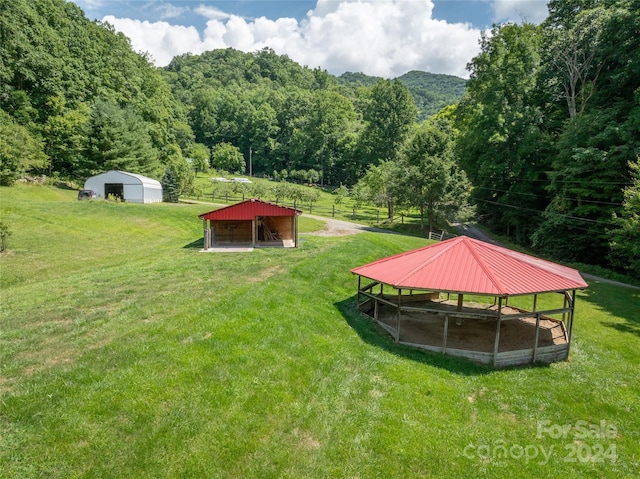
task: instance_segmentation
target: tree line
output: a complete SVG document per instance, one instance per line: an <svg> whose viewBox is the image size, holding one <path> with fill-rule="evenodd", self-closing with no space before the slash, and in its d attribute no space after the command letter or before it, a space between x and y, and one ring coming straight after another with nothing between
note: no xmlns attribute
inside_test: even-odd
<svg viewBox="0 0 640 479"><path fill-rule="evenodd" d="M638 159L640 152L640 2L636 0L552 0L549 4L549 17L540 25L499 25L481 39L481 52L469 65L471 75L464 97L457 107L456 125L460 132L456 145L461 166L473 184L472 196L481 222L518 243L530 246L552 258L617 267L640 276L640 231L638 203Z"/></svg>
<svg viewBox="0 0 640 479"><path fill-rule="evenodd" d="M323 70L304 67L268 48L250 54L230 49L178 56L165 68L154 68L146 55L133 52L129 40L107 24L89 21L75 4L61 0L0 0L0 184L7 185L27 174L44 174L79 180L107 169L122 169L158 178L170 176L182 194L193 190L194 172L212 167L284 180L306 181L349 191L354 200L385 206L390 221L401 210L419 211L426 229L443 220L476 218L490 229L550 257L616 267L637 274L640 269L639 181L640 121L640 0L551 0L548 19L540 25L499 24L481 38L481 52L469 63L470 78L461 98L450 93L463 85L445 76L426 77L415 71L393 81L350 72L337 78Z"/></svg>

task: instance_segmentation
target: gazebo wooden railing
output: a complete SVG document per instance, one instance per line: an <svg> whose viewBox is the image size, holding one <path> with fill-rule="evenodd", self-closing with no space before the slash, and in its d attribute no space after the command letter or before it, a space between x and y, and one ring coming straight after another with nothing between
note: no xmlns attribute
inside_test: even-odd
<svg viewBox="0 0 640 479"><path fill-rule="evenodd" d="M473 361L498 367L531 363L547 363L568 358L573 324L576 290L555 293L563 296L562 307L537 310L538 294L525 295L534 297L531 311L508 305L509 296L492 297L493 303L481 308L464 302L462 293L399 289L392 287L395 294L384 294L384 283L374 281L363 286L359 275L357 300L359 309L374 319L379 326L392 336L397 343L459 357L463 357ZM494 321L496 325L492 351L480 351L469 348L448 346L451 322L461 326L464 321ZM500 337L504 321L527 320L535 320L535 333L530 339L532 347L500 350ZM403 326L407 321L407 314L412 314L411 321L424 321L431 322L442 321L442 339L440 344L433 344L433 338L427 338L423 341L409 340L403 336ZM562 333L552 344L540 346L541 322L558 325ZM449 300L452 294L457 296L457 303L439 300L442 292ZM392 316L381 317L381 308L392 310ZM373 292L379 285L379 292Z"/></svg>

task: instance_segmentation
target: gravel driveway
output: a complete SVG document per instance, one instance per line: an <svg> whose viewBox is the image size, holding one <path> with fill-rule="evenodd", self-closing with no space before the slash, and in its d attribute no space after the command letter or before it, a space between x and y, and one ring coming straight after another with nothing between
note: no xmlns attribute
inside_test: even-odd
<svg viewBox="0 0 640 479"><path fill-rule="evenodd" d="M341 236L357 234L363 231L368 227L364 225L336 219L307 214L303 214L303 216L325 222L325 226L322 230L313 232L305 233L305 235L324 236Z"/></svg>
<svg viewBox="0 0 640 479"><path fill-rule="evenodd" d="M303 235L326 236L344 236L351 235L367 231L372 232L396 234L395 232L370 226L337 219L307 214L303 214L303 216L325 222L324 228L320 231L304 233Z"/></svg>

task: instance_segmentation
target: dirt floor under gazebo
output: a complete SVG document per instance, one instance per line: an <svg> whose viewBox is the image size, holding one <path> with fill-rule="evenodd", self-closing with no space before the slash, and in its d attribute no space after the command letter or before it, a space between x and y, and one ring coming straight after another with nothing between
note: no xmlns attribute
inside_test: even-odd
<svg viewBox="0 0 640 479"><path fill-rule="evenodd" d="M443 343L444 327L444 313L456 310L456 301L419 301L411 302L411 308L437 309L438 313L411 310L402 312L400 324L400 340L404 342L436 347L441 347ZM449 319L448 324L446 348L493 353L495 344L497 318L484 318L470 317L462 320ZM518 314L522 311L504 305L502 309L503 318L501 324L498 352L522 350L532 348L535 337L536 321L534 313L531 318L505 319L510 314ZM564 328L560 321L540 318L538 347L567 344ZM378 311L378 320L395 330L397 314L396 308L388 305L380 304ZM483 312L497 315L497 305L465 304L462 313L466 311L476 315Z"/></svg>

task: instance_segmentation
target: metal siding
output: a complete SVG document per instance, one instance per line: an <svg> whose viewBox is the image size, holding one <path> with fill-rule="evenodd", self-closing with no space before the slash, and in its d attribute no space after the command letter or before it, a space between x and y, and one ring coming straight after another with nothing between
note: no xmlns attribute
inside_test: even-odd
<svg viewBox="0 0 640 479"><path fill-rule="evenodd" d="M299 210L262 201L255 199L249 199L249 200L199 215L201 219L216 221L221 220L251 220L259 216L295 216L301 212Z"/></svg>
<svg viewBox="0 0 640 479"><path fill-rule="evenodd" d="M123 186L123 190L124 198L127 202L136 203L144 203L144 196L143 185L139 183L133 184L128 184L124 183Z"/></svg>
<svg viewBox="0 0 640 479"><path fill-rule="evenodd" d="M504 296L585 288L587 286L577 270L463 236L455 238L415 250L388 257L354 269L353 273L403 289L418 289Z"/></svg>

